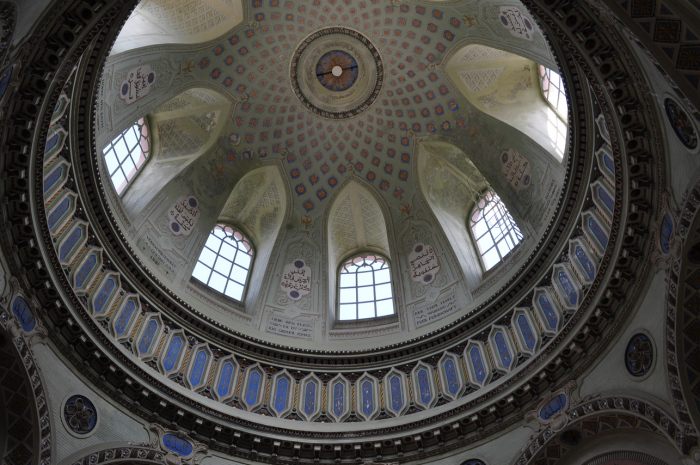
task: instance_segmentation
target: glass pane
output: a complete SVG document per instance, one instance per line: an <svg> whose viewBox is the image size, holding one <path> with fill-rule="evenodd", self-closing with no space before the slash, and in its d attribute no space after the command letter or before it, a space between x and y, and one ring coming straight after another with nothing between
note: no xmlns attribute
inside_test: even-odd
<svg viewBox="0 0 700 465"><path fill-rule="evenodd" d="M137 145L139 140L139 136L137 136L138 126L135 126L136 130L132 127L125 131L124 135L124 139L126 144L128 148L132 150Z"/></svg>
<svg viewBox="0 0 700 465"><path fill-rule="evenodd" d="M477 243L478 243L479 249L482 254L491 248L494 244L489 234L485 234L481 239L479 239Z"/></svg>
<svg viewBox="0 0 700 465"><path fill-rule="evenodd" d="M358 304L358 319L371 318L375 317L374 302Z"/></svg>
<svg viewBox="0 0 700 465"><path fill-rule="evenodd" d="M225 289L227 283L227 279L223 276L215 272L212 274L208 283L207 282L208 286L218 291L223 293Z"/></svg>
<svg viewBox="0 0 700 465"><path fill-rule="evenodd" d="M242 297L244 289L244 286L241 285L230 280L226 289L225 294L226 295L240 301Z"/></svg>
<svg viewBox="0 0 700 465"><path fill-rule="evenodd" d="M356 302L356 290L353 286L352 288L344 289L340 289L340 291L339 300L341 304L346 303L352 303Z"/></svg>
<svg viewBox="0 0 700 465"><path fill-rule="evenodd" d="M221 240L217 237L212 234L210 234L205 244L205 246L214 251L214 252L218 252L219 248L221 244Z"/></svg>
<svg viewBox="0 0 700 465"><path fill-rule="evenodd" d="M118 167L118 163L116 157L113 150L109 150L105 156L105 160L106 162L107 168L110 174L114 172L114 170Z"/></svg>
<svg viewBox="0 0 700 465"><path fill-rule="evenodd" d="M232 268L230 276L230 278L241 284L245 284L248 272L247 270L236 265Z"/></svg>
<svg viewBox="0 0 700 465"><path fill-rule="evenodd" d="M353 305L340 305L339 310L339 320L352 320L356 319L356 305L352 304Z"/></svg>
<svg viewBox="0 0 700 465"><path fill-rule="evenodd" d="M221 244L221 247L219 251L219 255L223 256L232 261L236 255L236 251L238 250L227 241L223 241ZM218 241L218 240L219 239L215 238L214 239Z"/></svg>
<svg viewBox="0 0 700 465"><path fill-rule="evenodd" d="M235 263L247 269L250 267L251 258L252 257L243 251L245 250L239 250L237 254L235 259Z"/></svg>
<svg viewBox="0 0 700 465"><path fill-rule="evenodd" d="M206 248L205 248L200 255L199 260L201 262L206 265L210 267L213 267L216 259L216 254L215 254L210 250Z"/></svg>
<svg viewBox="0 0 700 465"><path fill-rule="evenodd" d="M371 285L373 284L373 274L371 268L367 267L363 268L361 272L357 273L357 280L358 286Z"/></svg>
<svg viewBox="0 0 700 465"><path fill-rule="evenodd" d="M377 316L383 316L390 315L394 313L393 302L392 298L387 300L380 301L376 303Z"/></svg>
<svg viewBox="0 0 700 465"><path fill-rule="evenodd" d="M500 260L500 256L499 256L496 248L493 248L485 254L483 256L484 263L486 270L488 270L497 264Z"/></svg>
<svg viewBox="0 0 700 465"><path fill-rule="evenodd" d="M355 274L344 273L340 273L340 287L353 287L356 285Z"/></svg>
<svg viewBox="0 0 700 465"><path fill-rule="evenodd" d="M499 252L500 252L501 256L505 256L510 250L510 248L505 240L501 241L497 244Z"/></svg>
<svg viewBox="0 0 700 465"><path fill-rule="evenodd" d="M121 169L117 169L113 175L112 177L112 181L114 185L118 192L120 194L122 189L123 191L123 186L126 182L126 178L123 173Z"/></svg>
<svg viewBox="0 0 700 465"><path fill-rule="evenodd" d="M388 284L384 284L376 286L375 291L377 301L378 300L390 298L392 297L391 288L391 284L387 283Z"/></svg>
<svg viewBox="0 0 700 465"><path fill-rule="evenodd" d="M374 277L375 281L376 284L387 283L390 281L390 273L389 269L383 269L374 273Z"/></svg>
<svg viewBox="0 0 700 465"><path fill-rule="evenodd" d="M197 263L193 272L192 275L193 276L200 281L206 284L210 274L211 270L207 267L200 263Z"/></svg>
<svg viewBox="0 0 700 465"><path fill-rule="evenodd" d="M365 287L357 287L358 302L367 302L375 300L374 297L374 286L367 286Z"/></svg>
<svg viewBox="0 0 700 465"><path fill-rule="evenodd" d="M228 276L231 270L232 262L231 262L223 257L219 256L216 261L214 268L214 270L220 273L225 276Z"/></svg>
<svg viewBox="0 0 700 465"><path fill-rule="evenodd" d="M474 234L477 238L482 236L488 229L485 221L483 219L479 221L473 226L473 228Z"/></svg>

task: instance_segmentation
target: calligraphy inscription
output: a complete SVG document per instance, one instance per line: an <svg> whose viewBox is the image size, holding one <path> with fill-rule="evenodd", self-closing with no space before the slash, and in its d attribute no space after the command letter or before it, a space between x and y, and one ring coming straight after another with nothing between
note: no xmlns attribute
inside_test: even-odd
<svg viewBox="0 0 700 465"><path fill-rule="evenodd" d="M414 311L414 318L417 328L424 326L442 318L458 310L459 307L456 295L452 295L448 296L436 303L424 308L419 308Z"/></svg>
<svg viewBox="0 0 700 465"><path fill-rule="evenodd" d="M171 259L156 243L149 235L144 235L138 242L138 247L168 278L173 279L175 276L179 268L179 264Z"/></svg>
<svg viewBox="0 0 700 465"><path fill-rule="evenodd" d="M312 340L315 329L315 324L312 322L288 320L288 319L275 316L269 316L267 324L267 332L286 336Z"/></svg>
<svg viewBox="0 0 700 465"><path fill-rule="evenodd" d="M433 247L429 245L419 243L414 246L408 257L412 280L418 282L428 284L434 280L436 275L440 270L440 265L437 256Z"/></svg>
<svg viewBox="0 0 700 465"><path fill-rule="evenodd" d="M284 267L282 279L280 283L280 287L291 300L297 301L310 293L311 289L311 269L302 259L298 259Z"/></svg>
<svg viewBox="0 0 700 465"><path fill-rule="evenodd" d="M502 170L503 175L513 187L516 191L520 191L529 188L532 183L532 180L530 172L530 165L527 159L515 149L511 148L501 154Z"/></svg>
<svg viewBox="0 0 700 465"><path fill-rule="evenodd" d="M147 95L155 81L155 72L151 69L150 65L145 65L132 69L127 72L126 79L122 82L119 94L119 97L128 105L132 104Z"/></svg>
<svg viewBox="0 0 700 465"><path fill-rule="evenodd" d="M181 235L185 236L189 236L194 228L199 218L198 200L192 196L181 196L176 202L168 211L168 216L170 224L169 227L173 235L177 236Z"/></svg>
<svg viewBox="0 0 700 465"><path fill-rule="evenodd" d="M534 32L532 23L527 17L523 15L519 8L511 6L501 6L499 9L499 18L502 25L514 36L532 41Z"/></svg>

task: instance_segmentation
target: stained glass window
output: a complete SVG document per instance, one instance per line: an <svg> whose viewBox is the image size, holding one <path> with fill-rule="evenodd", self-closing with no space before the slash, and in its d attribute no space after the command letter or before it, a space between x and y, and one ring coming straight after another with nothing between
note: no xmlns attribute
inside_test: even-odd
<svg viewBox="0 0 700 465"><path fill-rule="evenodd" d="M241 302L252 262L253 252L250 242L238 231L229 226L219 224L211 232L203 248L193 272L193 277L215 290Z"/></svg>
<svg viewBox="0 0 700 465"><path fill-rule="evenodd" d="M523 239L523 235L504 204L494 191L488 191L479 201L472 214L471 220L471 229L477 243L478 248L485 270L489 270L498 263Z"/></svg>
<svg viewBox="0 0 700 465"><path fill-rule="evenodd" d="M111 143L106 146L103 151L107 168L111 179L118 194L122 193L126 187L134 178L139 169L143 166L149 155L149 133L148 126L144 118L142 118L113 139Z"/></svg>
<svg viewBox="0 0 700 465"><path fill-rule="evenodd" d="M387 260L378 255L364 255L354 257L345 262L340 271L339 302L339 320L353 320L379 317L395 314L392 295L390 268Z"/></svg>

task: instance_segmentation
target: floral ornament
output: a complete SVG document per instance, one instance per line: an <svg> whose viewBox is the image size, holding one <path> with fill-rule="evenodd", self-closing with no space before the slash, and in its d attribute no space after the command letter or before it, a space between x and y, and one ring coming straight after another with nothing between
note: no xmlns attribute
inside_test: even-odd
<svg viewBox="0 0 700 465"><path fill-rule="evenodd" d="M97 417L96 410L92 402L83 396L79 395L74 395L66 401L63 412L66 425L75 433L83 435L89 433L95 428L97 421Z"/></svg>
<svg viewBox="0 0 700 465"><path fill-rule="evenodd" d="M650 339L645 335L640 333L633 336L627 346L625 356L625 365L630 374L634 376L642 376L649 372L652 366L653 358L653 347Z"/></svg>

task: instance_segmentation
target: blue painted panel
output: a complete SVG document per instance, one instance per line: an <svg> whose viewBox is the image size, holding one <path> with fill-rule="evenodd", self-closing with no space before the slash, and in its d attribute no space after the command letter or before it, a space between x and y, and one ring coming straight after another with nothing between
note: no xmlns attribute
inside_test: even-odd
<svg viewBox="0 0 700 465"><path fill-rule="evenodd" d="M528 320L524 315L520 315L517 320L519 328L524 339L526 346L531 350L535 347L536 341L535 337Z"/></svg>
<svg viewBox="0 0 700 465"><path fill-rule="evenodd" d="M93 252L83 264L76 275L75 280L76 287L82 287L97 263L97 256Z"/></svg>
<svg viewBox="0 0 700 465"><path fill-rule="evenodd" d="M193 452L193 445L188 441L182 438L176 436L172 434L168 433L163 436L163 446L167 449L173 452L182 456L190 456Z"/></svg>
<svg viewBox="0 0 700 465"><path fill-rule="evenodd" d="M149 351L152 344L159 325L155 320L150 320L143 334L139 343L139 350L141 354L145 354Z"/></svg>
<svg viewBox="0 0 700 465"><path fill-rule="evenodd" d="M593 217L589 217L589 222L588 220L589 227L596 238L603 248L606 248L608 244L608 238L602 227L599 224Z"/></svg>
<svg viewBox="0 0 700 465"><path fill-rule="evenodd" d="M567 401L566 395L562 393L553 398L542 407L540 411L540 416L543 420L547 420L565 408Z"/></svg>
<svg viewBox="0 0 700 465"><path fill-rule="evenodd" d="M94 308L96 313L101 313L115 286L115 280L111 278L105 281L102 286L95 299L94 304Z"/></svg>
<svg viewBox="0 0 700 465"><path fill-rule="evenodd" d="M46 177L43 184L43 192L45 193L50 190L53 185L60 179L63 171L63 166L59 166Z"/></svg>
<svg viewBox="0 0 700 465"><path fill-rule="evenodd" d="M512 360L509 348L505 340L505 338L502 332L498 332L494 337L500 358L502 363L505 367L509 367L512 361Z"/></svg>
<svg viewBox="0 0 700 465"><path fill-rule="evenodd" d="M670 253L670 239L673 232L673 222L669 214L667 212L663 217L660 229L660 236L659 234L660 247L665 254Z"/></svg>
<svg viewBox="0 0 700 465"><path fill-rule="evenodd" d="M444 364L447 382L448 391L452 394L456 394L459 390L459 382L458 377L455 366L454 361L448 358Z"/></svg>
<svg viewBox="0 0 700 465"><path fill-rule="evenodd" d="M577 305L577 294L576 290L571 282L569 277L564 271L560 271L557 278L563 289L566 294L569 301L572 305Z"/></svg>
<svg viewBox="0 0 700 465"><path fill-rule="evenodd" d="M53 211L49 216L47 222L49 228L53 228L58 222L68 209L70 205L70 198L65 198Z"/></svg>
<svg viewBox="0 0 700 465"><path fill-rule="evenodd" d="M421 401L425 404L429 404L431 400L431 389L427 371L424 369L420 369L417 374L420 395Z"/></svg>
<svg viewBox="0 0 700 465"><path fill-rule="evenodd" d="M538 300L541 307L543 311L549 325L551 329L556 329L558 321L558 318L546 294L541 294Z"/></svg>
<svg viewBox="0 0 700 465"><path fill-rule="evenodd" d="M163 365L166 371L169 371L173 369L177 360L179 354L183 346L184 341L182 337L179 335L172 338L168 349L166 353L166 357L163 363Z"/></svg>
<svg viewBox="0 0 700 465"><path fill-rule="evenodd" d="M59 252L59 256L61 260L64 260L70 253L80 239L82 235L82 228L76 228L70 235L62 245Z"/></svg>
<svg viewBox="0 0 700 465"><path fill-rule="evenodd" d="M316 382L311 381L306 384L305 390L304 405L304 411L307 415L311 415L315 411L316 403L315 405L316 399Z"/></svg>
<svg viewBox="0 0 700 465"><path fill-rule="evenodd" d="M129 301L124 307L121 312L115 324L115 331L117 335L123 334L126 329L129 325L129 323L134 313L136 306L133 301Z"/></svg>
<svg viewBox="0 0 700 465"><path fill-rule="evenodd" d="M234 367L231 362L226 362L222 368L217 390L218 395L222 398L227 396L231 390L231 386L233 375Z"/></svg>
<svg viewBox="0 0 700 465"><path fill-rule="evenodd" d="M3 98L7 89L14 70L15 65L11 65L5 69L0 76L0 102Z"/></svg>
<svg viewBox="0 0 700 465"><path fill-rule="evenodd" d="M614 210L614 201L612 198L604 188L598 186L597 190L598 196L600 199L609 210L612 214Z"/></svg>
<svg viewBox="0 0 700 465"><path fill-rule="evenodd" d="M603 158L605 166L614 174L615 173L615 169L613 160L606 154L603 154Z"/></svg>
<svg viewBox="0 0 700 465"><path fill-rule="evenodd" d="M18 320L24 331L28 332L33 330L36 325L36 320L33 312L31 308L24 298L18 295L13 301L12 308L13 313Z"/></svg>
<svg viewBox="0 0 700 465"><path fill-rule="evenodd" d="M586 253L580 245L575 246L575 255L579 261L589 278L593 279L595 275L595 269L593 264Z"/></svg>
<svg viewBox="0 0 700 465"><path fill-rule="evenodd" d="M398 376L393 376L390 381L390 390L392 405L393 409L397 411L401 410L403 403L401 381Z"/></svg>
<svg viewBox="0 0 700 465"><path fill-rule="evenodd" d="M364 381L362 384L362 405L363 411L366 415L370 415L374 412L374 408L373 389L371 381Z"/></svg>
<svg viewBox="0 0 700 465"><path fill-rule="evenodd" d="M480 383L484 381L486 377L486 372L481 353L477 347L473 347L470 351L470 355L472 366L473 366L476 378Z"/></svg>
<svg viewBox="0 0 700 465"><path fill-rule="evenodd" d="M257 371L253 371L249 378L248 387L246 397L246 401L248 405L253 405L257 402L260 385L261 377L260 373Z"/></svg>
<svg viewBox="0 0 700 465"><path fill-rule="evenodd" d="M333 394L333 410L336 416L340 416L344 410L344 383L340 382L337 382L334 387Z"/></svg>
<svg viewBox="0 0 700 465"><path fill-rule="evenodd" d="M193 386L197 386L201 381L203 373L205 367L207 362L208 356L205 350L200 350L197 354L194 363L194 367L191 373L190 378L190 384Z"/></svg>
<svg viewBox="0 0 700 465"><path fill-rule="evenodd" d="M278 380L276 393L275 408L277 412L281 412L286 409L288 390L289 392L289 382L287 378L282 377Z"/></svg>
<svg viewBox="0 0 700 465"><path fill-rule="evenodd" d="M59 134L53 134L55 135L48 139L45 145L45 153L49 152L49 151L55 147L59 140Z"/></svg>

